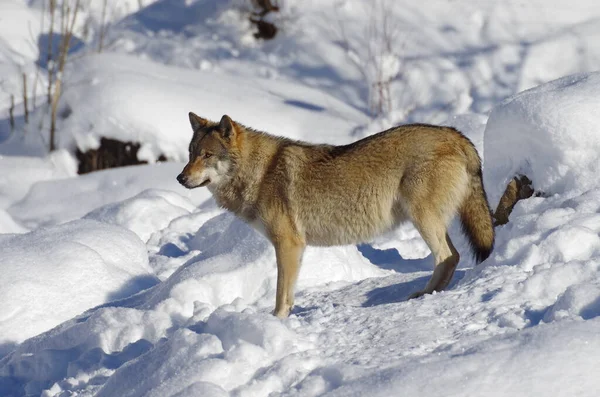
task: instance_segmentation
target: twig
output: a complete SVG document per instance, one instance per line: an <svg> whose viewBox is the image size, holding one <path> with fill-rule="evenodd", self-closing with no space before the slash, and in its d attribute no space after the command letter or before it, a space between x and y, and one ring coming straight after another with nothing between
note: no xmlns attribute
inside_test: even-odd
<svg viewBox="0 0 600 397"><path fill-rule="evenodd" d="M104 0L102 9L100 25L99 41L98 46L98 52L101 53L103 49L104 43L104 39L106 32L106 22L105 20L106 18L107 0Z"/></svg>
<svg viewBox="0 0 600 397"><path fill-rule="evenodd" d="M11 104L9 109L9 113L10 127L11 134L13 133L15 128L14 111L14 105L15 107L14 100L14 96L12 93L10 96Z"/></svg>
<svg viewBox="0 0 600 397"><path fill-rule="evenodd" d="M27 93L27 77L25 72L22 73L23 87L23 94L24 114L24 120L27 125L29 121L28 96Z"/></svg>
<svg viewBox="0 0 600 397"><path fill-rule="evenodd" d="M48 35L48 44L47 61L46 65L48 73L47 100L48 105L51 106L52 100L53 72L54 67L53 62L53 41L54 25L54 21L56 6L56 0L49 0L50 23Z"/></svg>
<svg viewBox="0 0 600 397"><path fill-rule="evenodd" d="M80 0L76 0L72 14L70 6L63 7L64 12L62 15L64 20L61 20L61 30L64 29L64 33L62 38L60 47L58 65L56 69L56 77L54 85L54 92L51 101L51 114L50 137L50 151L55 151L56 119L58 104L62 91L62 84L64 69L68 55L72 36L79 8L80 8ZM69 16L71 19L69 22Z"/></svg>

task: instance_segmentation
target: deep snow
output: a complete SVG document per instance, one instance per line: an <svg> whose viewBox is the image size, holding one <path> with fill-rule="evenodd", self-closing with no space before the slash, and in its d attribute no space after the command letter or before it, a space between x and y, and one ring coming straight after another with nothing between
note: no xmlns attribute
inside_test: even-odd
<svg viewBox="0 0 600 397"><path fill-rule="evenodd" d="M127 230L92 221L79 220L70 223L34 231L26 234L2 235L0 242L0 260L2 264L3 280L0 299L3 303L0 313L0 343L19 343L39 333L41 329L50 329L89 308L108 301L125 297L156 283L149 266L145 246L133 233Z"/></svg>
<svg viewBox="0 0 600 397"><path fill-rule="evenodd" d="M600 53L598 48L600 5L593 0L512 2L506 1L387 1L363 2L358 0L285 2L275 19L282 30L274 41L256 42L242 13L243 1L175 0L109 2L109 47L101 54L94 54L102 1L85 1L76 33L83 44L68 65L59 125L61 151L45 156L45 131L34 128L44 113L43 106L31 115L35 122L8 136L8 95L19 93L21 71L34 76L38 54L30 39L38 35L41 1L9 0L0 4L0 367L0 395L87 396L347 396L432 395L467 396L596 395L599 388L597 357L600 353L600 214L598 97ZM95 147L100 136L144 141L143 156L152 163L160 153L183 162L191 133L186 117L189 110L216 120L225 113L249 126L313 142L345 143L403 121L438 122L458 127L474 142L484 161L484 180L493 207L513 174L526 173L539 194L516 205L508 224L497 228L496 248L488 260L474 268L459 228L453 223L450 233L463 258L449 290L407 302L406 297L423 287L432 272L430 252L411 224L363 245L307 249L300 273L294 310L287 320L272 317L276 278L274 251L262 235L216 206L207 189L185 190L174 180L184 163L157 163L76 176L76 163L69 150ZM372 80L378 76L375 59L384 61L383 76L392 78L390 111L371 120ZM382 46L379 22L391 21L392 46ZM16 113L21 124L22 104L17 102Z"/></svg>

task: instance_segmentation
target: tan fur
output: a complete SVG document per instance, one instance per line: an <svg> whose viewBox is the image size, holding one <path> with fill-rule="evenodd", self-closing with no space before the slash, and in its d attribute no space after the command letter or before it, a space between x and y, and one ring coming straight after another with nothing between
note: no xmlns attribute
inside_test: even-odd
<svg viewBox="0 0 600 397"><path fill-rule="evenodd" d="M275 247L278 271L275 315L286 317L293 305L293 291L305 245L328 246L366 242L406 221L412 221L432 251L435 262L435 270L425 289L414 296L444 289L451 280L460 257L447 234L447 226L455 214L460 214L463 225L479 260L486 259L493 247L494 234L491 217L481 178L481 162L472 143L453 128L417 124L396 127L344 146L316 145L291 140L252 130L223 116L220 123L211 122L189 113L194 135L190 147L190 160L177 179L188 188L206 185L218 203L267 235Z"/></svg>

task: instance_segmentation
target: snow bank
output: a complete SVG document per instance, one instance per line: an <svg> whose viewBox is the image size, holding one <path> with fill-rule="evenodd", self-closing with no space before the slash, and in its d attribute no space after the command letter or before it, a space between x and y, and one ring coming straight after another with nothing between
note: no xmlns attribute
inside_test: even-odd
<svg viewBox="0 0 600 397"><path fill-rule="evenodd" d="M299 84L263 79L246 80L238 76L209 72L199 72L169 67L129 56L112 54L101 54L86 57L74 62L67 74L72 84L62 97L61 109L72 109L72 114L61 123L60 146L70 148L74 140L81 150L98 147L100 136L145 143L139 154L144 158L152 161L162 154L179 161L188 160L187 148L192 135L187 115L191 109L206 118L217 120L224 114L230 115L233 119L251 127L290 137L321 141L348 136L349 130L366 118L356 110L323 92Z"/></svg>
<svg viewBox="0 0 600 397"><path fill-rule="evenodd" d="M51 154L44 158L15 156L6 156L0 155L0 208L6 208L15 202L23 198L34 183L41 181L64 179L74 176L77 171L76 164L72 156L64 150L60 150Z"/></svg>
<svg viewBox="0 0 600 397"><path fill-rule="evenodd" d="M2 266L2 277L0 281L0 343L17 343L49 329L90 308L108 301L125 297L155 283L149 267L145 246L134 234L124 229L92 221L77 221L72 223L19 235L3 235L0 239L0 262Z"/></svg>
<svg viewBox="0 0 600 397"><path fill-rule="evenodd" d="M503 328L521 328L572 319L589 319L597 316L600 293L597 282L600 270L600 186L598 182L600 142L597 126L600 122L597 109L600 104L597 93L600 88L600 73L567 77L518 94L500 105L491 112L484 138L485 160L484 177L491 203L495 207L509 179L517 173L523 173L532 179L535 188L550 197L534 197L517 203L510 217L510 223L497 229L495 250L484 264L468 272L462 283L470 288L477 285L487 291L483 293L486 302L498 305L490 314L490 320Z"/></svg>
<svg viewBox="0 0 600 397"><path fill-rule="evenodd" d="M6 211L0 209L0 234L15 233L23 233L29 231L14 221L14 219Z"/></svg>
<svg viewBox="0 0 600 397"><path fill-rule="evenodd" d="M125 227L134 232L144 241L147 241L154 232L161 230L168 226L171 221L176 218L185 215L189 215L196 207L187 199L171 191L154 189L149 189L133 197L120 202L112 203L95 210L85 216L86 219L92 219L107 223Z"/></svg>
<svg viewBox="0 0 600 397"><path fill-rule="evenodd" d="M532 180L535 189L550 195L569 191L582 193L600 185L600 161L598 155L600 151L600 114L598 110L600 106L600 73L592 73L569 76L518 94L507 100L491 112L485 133L485 181L491 204L495 208L509 180L518 173L526 175Z"/></svg>
<svg viewBox="0 0 600 397"><path fill-rule="evenodd" d="M32 338L17 346L16 350L0 360L0 390L5 395L41 394L43 389L50 388L48 395L60 394L61 389L79 390L83 384L97 390L97 382L101 383L121 365L147 352L156 343L167 335L167 331L172 325L167 315L157 312L143 312L135 309L119 307L106 307L92 311L66 322L36 338ZM10 378L14 381L2 384L2 380Z"/></svg>
<svg viewBox="0 0 600 397"><path fill-rule="evenodd" d="M164 199L176 205L190 209L190 202L183 204L188 198L195 206L211 198L207 189L187 190L175 180L184 165L176 163L161 163L147 166L141 165L101 171L66 179L46 181L35 183L24 198L6 210L17 221L30 228L52 225L77 219L98 208L119 201L128 199L148 189L165 189L174 192ZM165 210L166 203L160 199L153 200L148 197L146 211L151 211L154 204L157 211ZM112 207L115 211L112 215L116 217L132 214L128 210ZM123 205L127 207L143 206L141 198L138 203L132 201ZM154 222L162 222L158 212L154 216ZM145 222L139 218L138 223ZM123 223L127 219L122 218Z"/></svg>
<svg viewBox="0 0 600 397"><path fill-rule="evenodd" d="M240 313L225 307L215 311L205 321L194 325L193 331L185 328L177 331L167 340L157 345L152 351L118 370L102 388L96 396L113 396L117 394L124 397L143 396L228 396L227 392L247 383L254 376L257 369L268 367L284 356L297 354L313 346L309 341L301 339L282 322L265 313L260 314L249 308ZM270 388L257 382L254 386L253 394L246 393L241 395L261 395ZM270 379L270 383L277 382L277 379Z"/></svg>
<svg viewBox="0 0 600 397"><path fill-rule="evenodd" d="M596 372L600 307L600 187L592 177L599 170L590 153L599 150L593 128L598 76L580 75L520 94L495 109L482 136L486 116L470 114L451 117L445 122L466 132L484 156L486 185L495 202L514 172L524 171L553 196L532 198L518 203L508 224L497 229L496 250L478 268L466 269L464 259L449 290L406 302L408 296L425 285L432 269L427 247L410 225L378 240L373 245L307 249L300 273L293 316L282 321L269 315L274 303L276 268L272 247L261 235L216 206L206 189L185 190L174 181L183 164L161 164L112 170L66 179L70 173L46 160L0 159L0 232L17 232L80 218L90 218L21 235L0 235L0 300L0 395L238 396L395 395L450 394L528 395L535 394L594 395L600 386ZM160 153L184 160L191 133L185 115L190 109L216 120L224 113L251 126L295 138L343 144L370 128L362 129L371 84L354 61L363 62L379 41L364 33L381 19L357 0L282 5L281 28L275 41L248 42L248 21L240 21L228 2L163 0L120 22L111 16L110 48L140 56L104 54L71 59L61 105L59 127L62 147L94 147L99 136L148 141L142 152L150 161ZM401 28L391 60L399 77L391 83L393 113L380 122L444 120L458 110L481 112L515 90L569 71L590 69L595 63L597 26L592 19L600 10L597 0L576 0L566 4L537 0L516 6L487 2L436 2L378 2L393 8L387 15ZM0 149L3 154L28 145L15 136ZM95 0L81 14L97 19L102 0ZM113 6L123 16L138 3L128 0ZM540 5L553 8L540 25ZM113 301L156 282L154 286L129 298ZM568 53L559 64L547 63L558 53ZM4 85L18 91L19 75ZM199 69L185 71L167 64ZM462 242L455 244L465 257Z"/></svg>
<svg viewBox="0 0 600 397"><path fill-rule="evenodd" d="M600 30L594 19L600 12L600 5L592 0L534 0L517 5L478 1L452 2L437 0L421 3L406 0L370 2L359 0L324 1L320 0L303 1L301 6L292 2L281 2L280 12L268 15L280 30L273 40L257 41L252 38L253 28L243 11L249 7L243 1L193 1L163 0L115 25L110 33L114 51L132 54L158 62L203 71L225 71L251 80L257 78L298 81L324 91L366 113L370 111L370 97L378 80L391 76L390 93L393 121L440 122L453 114L467 111L486 112L500 100L521 90L567 74L595 70L600 54L596 43ZM378 59L392 68L377 69ZM539 10L545 7L553 10L540 17Z"/></svg>
<svg viewBox="0 0 600 397"><path fill-rule="evenodd" d="M111 377L98 395L124 395L131 396L152 395L169 396L187 390L208 390L218 394L244 385L256 376L258 370L280 361L281 371L263 374L249 389L261 394L260 390L280 390L315 363L296 362L291 357L312 347L311 338L300 337L292 330L299 325L293 318L282 322L271 315L275 295L276 275L275 257L270 243L254 230L230 214L222 213L204 220L200 229L185 240L184 247L197 255L185 263L163 282L132 298L116 303L114 307L100 308L88 313L86 317L67 322L49 332L22 344L0 362L0 374L19 379L9 390L26 390L36 394L47 387L51 396L63 390L76 390L79 384L94 389L94 377ZM300 287L317 286L334 281L348 281L389 274L368 262L355 247L340 247L332 250L310 250L306 255L299 283ZM170 223L168 227L154 234L170 234L170 228L181 226L186 215ZM143 200L149 197L165 197L163 192L142 194ZM127 208L141 198L124 201L121 208ZM97 211L114 214L109 207ZM190 219L201 220L196 214L189 214ZM86 219L82 224L99 224ZM102 234L98 239L111 244ZM72 223L57 228L72 228ZM167 257L171 251L166 250L161 253ZM113 252L126 260L125 254ZM89 281L82 288L92 288ZM130 363L114 372L125 362ZM74 259L62 259L74 264ZM112 230L115 226L102 226ZM177 260L179 254L171 252Z"/></svg>

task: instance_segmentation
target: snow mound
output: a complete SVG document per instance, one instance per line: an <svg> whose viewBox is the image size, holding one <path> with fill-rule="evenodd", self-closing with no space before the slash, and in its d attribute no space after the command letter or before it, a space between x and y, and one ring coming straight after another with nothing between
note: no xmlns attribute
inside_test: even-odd
<svg viewBox="0 0 600 397"><path fill-rule="evenodd" d="M600 293L597 283L600 267L600 188L597 175L600 171L600 135L597 127L600 123L599 105L600 72L569 76L517 94L492 110L486 128L484 142L484 178L491 205L496 206L509 180L516 174L524 174L531 178L535 189L550 197L535 197L518 202L510 216L510 223L497 229L495 250L483 265L469 272L463 282L470 285L485 281L485 301L504 305L490 312L490 319L501 327L521 328L568 319L588 319L597 316Z"/></svg>
<svg viewBox="0 0 600 397"><path fill-rule="evenodd" d="M597 280L592 282L575 284L567 288L564 293L560 295L555 304L551 306L544 316L543 321L548 322L571 318L581 318L586 320L600 316L600 284Z"/></svg>
<svg viewBox="0 0 600 397"><path fill-rule="evenodd" d="M0 234L11 233L23 233L29 231L14 221L14 219L4 210L0 209Z"/></svg>
<svg viewBox="0 0 600 397"><path fill-rule="evenodd" d="M562 193L569 191L582 193L599 185L600 162L598 158L600 151L600 135L597 130L600 123L600 95L600 73L589 73L569 76L517 94L492 110L486 129L484 146L486 183L492 207L495 208L509 180L518 173L526 175L531 179L536 190L551 194Z"/></svg>
<svg viewBox="0 0 600 397"><path fill-rule="evenodd" d="M115 169L104 170L67 179L45 181L41 181L32 185L29 191L22 200L12 205L7 211L15 220L30 228L53 225L81 218L92 211L108 204L128 199L148 189L159 189L172 191L177 196L185 197L196 205L202 203L211 197L207 189L187 190L176 181L176 177L181 171L183 164L173 163L160 163L151 165L126 167ZM169 195L169 200L179 207L181 199ZM189 204L185 203L184 208L189 208ZM130 202L127 206L136 204Z"/></svg>
<svg viewBox="0 0 600 397"><path fill-rule="evenodd" d="M73 148L73 140L81 150L98 147L100 136L124 140L130 140L145 143L138 155L152 162L161 154L178 161L186 161L188 156L187 149L192 135L187 115L190 109L209 119L218 120L224 114L228 114L235 120L252 127L295 138L325 140L340 136L348 138L347 132L358 123L365 120L365 116L345 103L330 96L325 92L294 83L257 78L249 80L233 75L173 68L129 56L112 54L102 54L84 57L73 63L68 75L74 84L63 95L61 108L72 110L72 114L62 122L61 147ZM252 106L247 106L248 101L252 101Z"/></svg>
<svg viewBox="0 0 600 397"><path fill-rule="evenodd" d="M152 351L129 364L118 369L97 395L98 397L119 395L124 397L145 396L228 396L227 391L245 384L254 377L258 368L267 368L284 356L298 353L312 347L311 343L300 338L283 323L265 313L260 314L247 307L241 314L232 308L222 307L213 312L207 319L194 325L191 329L183 328L178 330L166 340L158 344ZM263 380L254 383L252 393L242 395L263 395L265 390L272 390L265 384L273 384L280 380L274 377L265 376ZM290 376L295 376L291 370Z"/></svg>
<svg viewBox="0 0 600 397"><path fill-rule="evenodd" d="M50 395L58 395L61 389L77 390L81 384L104 382L105 378L121 365L147 352L156 343L167 336L167 330L173 325L164 313L145 311L122 307L104 307L74 318L37 337L27 340L0 361L0 390L8 395L40 394L43 389L52 387ZM2 385L2 378L11 376L16 381Z"/></svg>
<svg viewBox="0 0 600 397"><path fill-rule="evenodd" d="M390 1L366 2L359 0L280 2L281 11L268 17L280 29L273 40L255 41L245 0L159 0L124 0L108 4L105 17L109 24L103 54L94 54L105 0L83 1L75 31L77 55L69 58L57 120L60 152L45 158L48 132L44 105L32 108L28 126L22 126L21 73L27 73L29 89L38 70L36 41L44 43L46 34L39 31L42 1L0 0L0 155L38 155L42 158L0 157L0 233L51 227L22 235L0 235L0 396L232 396L408 395L597 395L600 318L600 192L593 153L597 151L597 74L578 75L514 96L494 110L486 128L488 109L507 96L562 75L592 70L599 60L600 2L592 0L509 2ZM455 239L456 222L449 232L463 259L448 290L408 301L407 296L424 287L431 274L431 258L424 242L410 224L361 247L307 248L299 277L295 307L289 319L272 317L277 271L273 248L260 234L217 206L206 189L185 190L175 180L183 165L177 163L130 167L75 177L74 161L64 150L95 148L100 136L148 142L139 153L151 162L160 154L183 161L191 134L186 115L190 109L217 121L225 113L246 125L293 138L341 144L404 122L441 122L458 127L473 141L485 162L486 186L494 204L515 172L526 172L546 194L518 202L508 224L497 228L496 249L484 263L471 269L464 239ZM377 104L375 93L388 90L391 109L370 123L365 115ZM8 107L11 93L16 96L17 132L9 135ZM37 98L45 98L45 70L41 69Z"/></svg>
<svg viewBox="0 0 600 397"><path fill-rule="evenodd" d="M19 235L5 235L0 238L0 262L2 266L2 277L0 281L0 301L4 303L0 308L0 343L10 343L19 342L45 331L90 308L108 301L125 297L155 283L155 278L151 275L145 245L129 230L88 220L82 220L63 225Z"/></svg>
<svg viewBox="0 0 600 397"><path fill-rule="evenodd" d="M97 209L85 216L85 219L92 219L111 224L119 225L127 228L137 234L143 241L147 241L155 231L165 229L174 218L189 214L196 208L190 201L174 192L165 190L148 189L133 197L120 202L112 203Z"/></svg>
<svg viewBox="0 0 600 397"><path fill-rule="evenodd" d="M297 336L295 329L300 325L294 317L283 322L270 314L274 302L276 279L275 257L270 243L257 232L231 214L219 212L216 216L207 217L198 231L187 238L185 246L197 255L185 263L166 280L135 296L115 303L115 307L100 307L21 344L0 362L0 376L10 376L16 383L4 389L19 393L19 389L34 394L46 389L50 395L59 395L62 390L76 391L80 386L87 390L98 390L98 395L157 396L188 395L201 389L218 396L242 386L247 395L261 395L274 390L281 391L317 363L294 360L295 355L313 347L310 337ZM348 281L389 274L368 262L355 247L340 247L330 250L313 250L306 253L304 270L300 274L300 286L317 286L333 281ZM155 235L169 232L169 228L178 224L187 217L181 217ZM259 369L275 366L276 370L263 372ZM95 221L83 220L78 222L99 225ZM190 219L201 220L196 214L189 214ZM59 227L73 227L73 222ZM125 203L135 203L135 198Z"/></svg>
<svg viewBox="0 0 600 397"><path fill-rule="evenodd" d="M288 359L313 347L310 341L298 335L285 323L266 313L258 313L238 300L234 304L221 307L208 316L191 319L187 327L175 327L166 312L120 307L107 307L97 309L87 316L81 316L18 346L16 350L0 361L0 391L22 395L24 390L29 394L40 394L45 388L47 395L61 395L61 392L91 391L98 396L192 396L196 395L221 396L258 376L259 380L252 382L251 391L262 395L261 390L282 390L282 378L290 382L298 375L298 370L307 364ZM261 368L267 368L276 363L286 375L267 371L261 374ZM2 376L11 376L17 381L10 385L2 385ZM193 394L201 390L209 394Z"/></svg>
<svg viewBox="0 0 600 397"><path fill-rule="evenodd" d="M41 181L64 179L76 175L77 167L73 158L66 150L60 150L50 154L46 158L11 156L4 156L0 155L0 168L3 172L0 176L0 208L7 208L13 203L23 198L28 192L32 185Z"/></svg>

